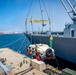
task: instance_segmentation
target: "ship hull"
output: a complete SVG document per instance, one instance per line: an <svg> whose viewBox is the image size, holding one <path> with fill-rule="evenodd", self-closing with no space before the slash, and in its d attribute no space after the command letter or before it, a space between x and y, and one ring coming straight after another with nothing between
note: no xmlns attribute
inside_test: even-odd
<svg viewBox="0 0 76 75"><path fill-rule="evenodd" d="M55 54L56 56L65 60L73 63L76 64L76 38L72 38L62 37L53 37L53 42L52 47L54 48L55 52ZM32 43L42 43L50 45L50 44L49 40L50 36L44 35L30 35L26 34L26 35L31 42Z"/></svg>

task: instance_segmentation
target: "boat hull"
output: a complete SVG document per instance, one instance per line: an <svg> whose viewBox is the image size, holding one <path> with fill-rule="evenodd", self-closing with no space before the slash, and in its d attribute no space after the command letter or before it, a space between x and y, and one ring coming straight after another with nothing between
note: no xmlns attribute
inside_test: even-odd
<svg viewBox="0 0 76 75"><path fill-rule="evenodd" d="M52 46L55 51L55 55L66 60L71 62L75 64L76 64L76 38L72 38L62 37L53 37L53 42ZM50 36L44 35L32 35L28 34L30 35L26 34L27 38L31 41L31 43L35 44L36 43L41 43L50 45L50 41L49 40Z"/></svg>

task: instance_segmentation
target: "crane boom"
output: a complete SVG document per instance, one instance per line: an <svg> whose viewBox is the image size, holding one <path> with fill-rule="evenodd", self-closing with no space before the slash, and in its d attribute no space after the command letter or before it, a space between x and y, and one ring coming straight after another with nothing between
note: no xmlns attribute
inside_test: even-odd
<svg viewBox="0 0 76 75"><path fill-rule="evenodd" d="M74 23L76 20L76 5L73 5L70 0L67 0L63 1L65 0L60 0L68 14L73 21ZM71 7L69 8L67 8L66 3L67 1L67 4ZM69 9L71 8L71 10Z"/></svg>
<svg viewBox="0 0 76 75"><path fill-rule="evenodd" d="M65 4L63 0L60 0L62 3L67 12L69 12L69 11Z"/></svg>
<svg viewBox="0 0 76 75"><path fill-rule="evenodd" d="M71 19L72 19L72 18L69 13L70 12L65 4L63 0L60 0L62 3L64 7Z"/></svg>
<svg viewBox="0 0 76 75"><path fill-rule="evenodd" d="M74 12L76 15L76 10L75 9L70 1L71 0L66 0Z"/></svg>

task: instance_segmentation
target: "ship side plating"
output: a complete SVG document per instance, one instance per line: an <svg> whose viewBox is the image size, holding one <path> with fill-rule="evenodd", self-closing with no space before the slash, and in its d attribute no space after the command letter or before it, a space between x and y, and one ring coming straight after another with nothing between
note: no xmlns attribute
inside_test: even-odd
<svg viewBox="0 0 76 75"><path fill-rule="evenodd" d="M74 63L76 63L76 52L75 54L76 48L76 38L64 37L55 37L54 35L53 40L53 44L52 44L55 51L55 55L59 57ZM31 39L33 44L38 43L42 43L50 45L50 44L49 40L50 36L42 35L30 35L26 34L26 35L30 41L31 43Z"/></svg>

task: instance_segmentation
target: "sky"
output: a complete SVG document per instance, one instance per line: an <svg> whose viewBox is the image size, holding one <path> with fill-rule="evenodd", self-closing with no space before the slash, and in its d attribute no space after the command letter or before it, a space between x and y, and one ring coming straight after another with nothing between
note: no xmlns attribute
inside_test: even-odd
<svg viewBox="0 0 76 75"><path fill-rule="evenodd" d="M25 22L30 6L32 0L0 0L0 32L25 32ZM72 22L70 18L64 8L60 1L61 0L43 0L47 11L49 16L50 16L51 24L51 30L54 31L63 31L64 27L65 27L65 23L68 22ZM27 19L29 20L31 17L35 19L39 19L42 18L41 15L39 3L39 0L33 0L33 1L29 15ZM35 23L33 24L34 28L34 31L39 30L41 30L42 26L41 28L41 23ZM48 18L47 16L41 0L40 0L42 11L43 9L43 17L44 19L48 19ZM32 30L31 25L32 24L28 23L28 28L27 26L28 31L31 31ZM44 30L47 30L49 28L48 23L45 24L47 24L44 28ZM50 3L50 8L49 5L49 1ZM50 10L50 15L49 12L49 8Z"/></svg>

